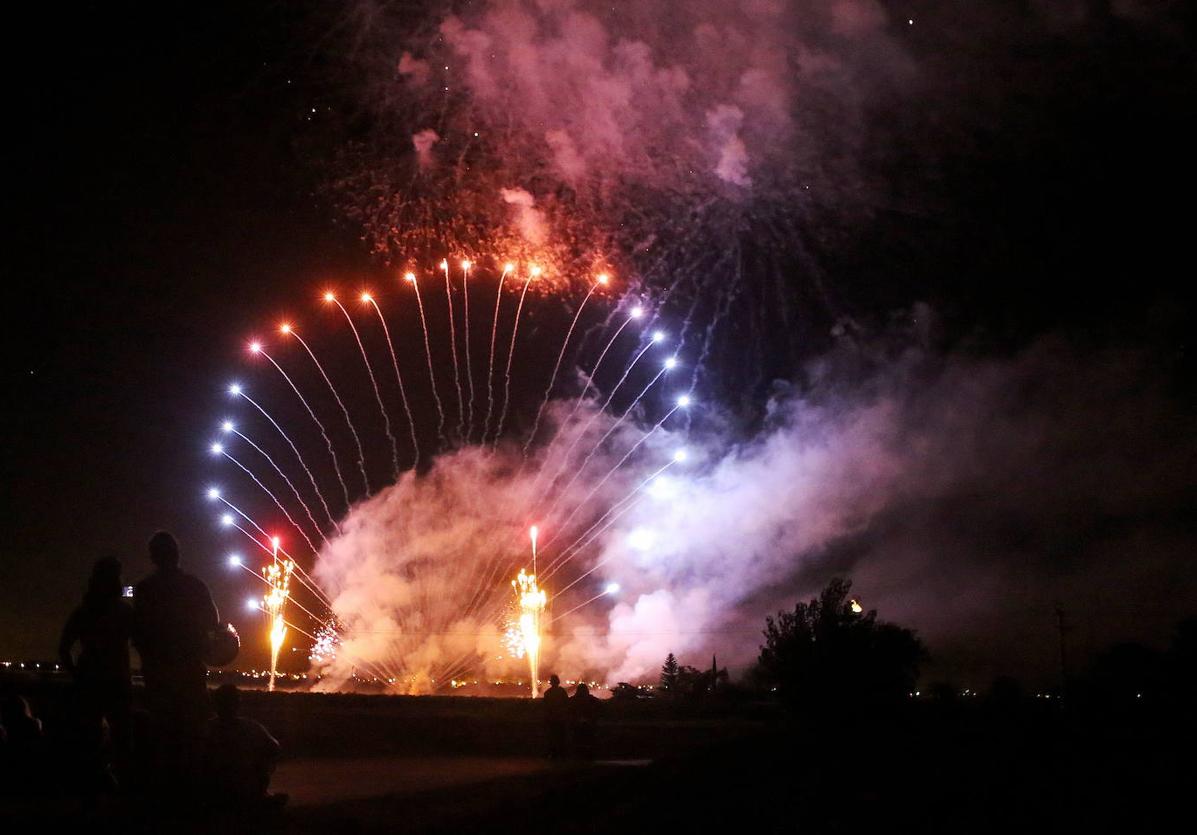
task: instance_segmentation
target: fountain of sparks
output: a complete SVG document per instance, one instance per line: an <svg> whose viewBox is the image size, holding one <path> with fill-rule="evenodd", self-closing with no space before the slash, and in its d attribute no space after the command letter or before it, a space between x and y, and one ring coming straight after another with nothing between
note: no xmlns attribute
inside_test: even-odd
<svg viewBox="0 0 1197 835"><path fill-rule="evenodd" d="M263 598L262 607L269 619L269 639L271 654L271 665L268 689L273 693L278 672L279 655L287 634L287 624L285 618L285 607L290 594L290 582L295 566L294 560L288 557L280 560L278 556L278 539L274 543L274 561L262 569L263 576L269 586L269 590Z"/></svg>

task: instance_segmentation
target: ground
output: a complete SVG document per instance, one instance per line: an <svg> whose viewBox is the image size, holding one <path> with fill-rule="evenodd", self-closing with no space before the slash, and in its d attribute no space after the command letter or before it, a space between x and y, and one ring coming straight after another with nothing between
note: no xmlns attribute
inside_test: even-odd
<svg viewBox="0 0 1197 835"><path fill-rule="evenodd" d="M1142 832L1163 826L1197 783L1191 753L1196 737L1192 706L1135 706L1131 711L1072 712L1033 700L1005 705L984 700L911 703L898 710L868 715L795 717L767 700L606 703L596 761L546 759L542 705L525 700L246 693L245 712L270 726L285 748L272 788L291 797L281 814L259 820L223 821L215 831L292 832L608 832L733 830L829 832ZM162 832L164 818L127 799L107 797L91 802L69 795L0 799L0 817L15 823L14 832L88 822L92 831ZM171 831L213 831L170 814ZM52 715L53 697L42 694L41 702Z"/></svg>

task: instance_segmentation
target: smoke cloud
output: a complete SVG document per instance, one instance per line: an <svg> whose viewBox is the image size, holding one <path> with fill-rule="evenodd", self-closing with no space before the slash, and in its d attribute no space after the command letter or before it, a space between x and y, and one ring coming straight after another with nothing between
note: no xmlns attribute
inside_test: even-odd
<svg viewBox="0 0 1197 835"><path fill-rule="evenodd" d="M610 682L651 680L668 651L695 664L717 652L721 661L743 669L756 655L763 618L816 591L833 574L849 574L867 605L919 630L946 668L990 675L1008 664L1043 674L1055 663L1054 607L1063 604L1084 627L1075 640L1097 645L1134 621L1140 630L1169 624L1174 612L1143 615L1132 602L1165 590L1176 601L1197 602L1197 583L1164 569L1179 559L1197 481L1192 419L1171 400L1152 358L1140 352L1090 349L1055 337L1046 339L1001 360L935 350L927 341L929 311L918 309L899 332L870 340L841 330L834 349L808 364L804 383L777 394L765 430L745 440L720 429L656 433L562 531L554 529L650 425L624 426L596 456L549 519L529 519L538 492L536 472L555 472L567 443L556 444L522 472L515 451L499 456L468 448L441 458L427 476L411 476L356 509L321 558L316 575L336 593L334 607L349 627L348 656L402 666L423 680L463 657L488 674L523 671L501 648L501 611L509 578L527 562L527 524L540 521L547 536L571 540L614 507L591 544L545 580L557 615L597 597L570 616L551 621L543 662L569 675L594 675ZM491 583L490 618L467 612L482 578ZM632 503L622 501L683 444L688 456L645 484ZM602 415L586 436L595 441L614 419ZM560 423L574 402L560 401L552 415ZM560 540L544 550L549 566L560 552ZM618 595L601 595L608 582L620 584ZM720 427L719 415L710 413L700 424ZM1012 640L977 645L1005 632Z"/></svg>

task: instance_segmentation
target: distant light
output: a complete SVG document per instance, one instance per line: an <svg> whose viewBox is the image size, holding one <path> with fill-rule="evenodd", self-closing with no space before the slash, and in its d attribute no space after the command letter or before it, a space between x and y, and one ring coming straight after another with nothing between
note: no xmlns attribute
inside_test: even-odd
<svg viewBox="0 0 1197 835"><path fill-rule="evenodd" d="M512 262L508 262L504 264L504 272L511 272L515 270L515 266Z"/></svg>
<svg viewBox="0 0 1197 835"><path fill-rule="evenodd" d="M233 422L229 420L224 420L221 425L221 430L226 433L233 431L235 427Z"/></svg>
<svg viewBox="0 0 1197 835"><path fill-rule="evenodd" d="M271 542L272 546L276 551L280 549L281 545L281 538L276 536L271 538Z"/></svg>
<svg viewBox="0 0 1197 835"><path fill-rule="evenodd" d="M324 302L331 302L335 301L335 295L331 292L326 292L323 296Z"/></svg>
<svg viewBox="0 0 1197 835"><path fill-rule="evenodd" d="M684 449L679 449L674 452L673 457L673 461L678 462L682 462L686 460L687 454Z"/></svg>
<svg viewBox="0 0 1197 835"><path fill-rule="evenodd" d="M665 334L661 331L654 331L652 335L652 342L659 342L665 340Z"/></svg>
<svg viewBox="0 0 1197 835"><path fill-rule="evenodd" d="M215 487L210 487L206 492L207 498L211 500L218 500L220 497L220 493L219 489Z"/></svg>
<svg viewBox="0 0 1197 835"><path fill-rule="evenodd" d="M643 308L637 304L630 312L630 318L634 319L638 319L642 317L644 312Z"/></svg>
<svg viewBox="0 0 1197 835"><path fill-rule="evenodd" d="M448 270L448 263L447 259L443 259L440 263L440 268L444 270Z"/></svg>
<svg viewBox="0 0 1197 835"><path fill-rule="evenodd" d="M223 446L219 443L213 443L210 447L211 453L215 455L219 455L223 453Z"/></svg>
<svg viewBox="0 0 1197 835"><path fill-rule="evenodd" d="M238 554L233 554L228 556L227 562L230 567L240 567L242 564L242 558Z"/></svg>
<svg viewBox="0 0 1197 835"><path fill-rule="evenodd" d="M534 277L540 276L542 272L542 268L538 266L532 266L530 269L530 275Z"/></svg>
<svg viewBox="0 0 1197 835"><path fill-rule="evenodd" d="M857 600L853 599L850 601L850 605L851 611L855 614L861 614L864 610L860 603Z"/></svg>
<svg viewBox="0 0 1197 835"><path fill-rule="evenodd" d="M234 524L234 519L232 515L227 513L220 516L220 521L223 526L230 526Z"/></svg>
<svg viewBox="0 0 1197 835"><path fill-rule="evenodd" d="M280 326L280 332L284 334L290 334L292 327L289 323L285 323Z"/></svg>
<svg viewBox="0 0 1197 835"><path fill-rule="evenodd" d="M609 582L604 589L604 594L609 595L613 595L618 593L621 588L619 583L615 582Z"/></svg>
<svg viewBox="0 0 1197 835"><path fill-rule="evenodd" d="M230 385L228 390L229 394L234 396L238 396L242 394L242 388L239 384L235 383Z"/></svg>
<svg viewBox="0 0 1197 835"><path fill-rule="evenodd" d="M406 272L404 275L404 280L413 283L415 282L416 278L415 274L412 272Z"/></svg>
<svg viewBox="0 0 1197 835"><path fill-rule="evenodd" d="M469 270L472 265L470 260L464 260L460 263L463 270Z"/></svg>
<svg viewBox="0 0 1197 835"><path fill-rule="evenodd" d="M692 402L690 395L682 395L677 398L677 405L682 408L685 408L690 406Z"/></svg>
<svg viewBox="0 0 1197 835"><path fill-rule="evenodd" d="M246 600L246 608L251 611L255 611L259 609L259 604L257 600L251 598Z"/></svg>
<svg viewBox="0 0 1197 835"><path fill-rule="evenodd" d="M667 370L671 370L677 366L677 361L676 357L669 357L664 361L664 366Z"/></svg>
<svg viewBox="0 0 1197 835"><path fill-rule="evenodd" d="M368 293L363 293L361 296L361 301L365 303L370 303L372 300L372 296Z"/></svg>
<svg viewBox="0 0 1197 835"><path fill-rule="evenodd" d="M262 349L262 346L260 342L254 341L249 344L249 350L253 353L260 353Z"/></svg>
<svg viewBox="0 0 1197 835"><path fill-rule="evenodd" d="M600 273L597 277L597 282L600 284L605 285L609 283L609 275L605 273Z"/></svg>

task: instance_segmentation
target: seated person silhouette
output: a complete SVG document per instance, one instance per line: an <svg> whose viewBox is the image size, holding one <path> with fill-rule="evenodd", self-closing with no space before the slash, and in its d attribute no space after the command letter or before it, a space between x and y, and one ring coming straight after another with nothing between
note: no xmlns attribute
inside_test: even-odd
<svg viewBox="0 0 1197 835"><path fill-rule="evenodd" d="M3 743L0 747L0 794L19 794L44 788L43 779L46 775L45 742L41 720L34 716L27 700L21 695L10 693L0 698L0 737Z"/></svg>
<svg viewBox="0 0 1197 835"><path fill-rule="evenodd" d="M206 782L212 802L221 807L254 805L266 801L269 782L280 752L280 745L264 726L253 720L239 715L241 695L236 685L224 684L212 693L212 702L217 716L207 722L203 759Z"/></svg>

